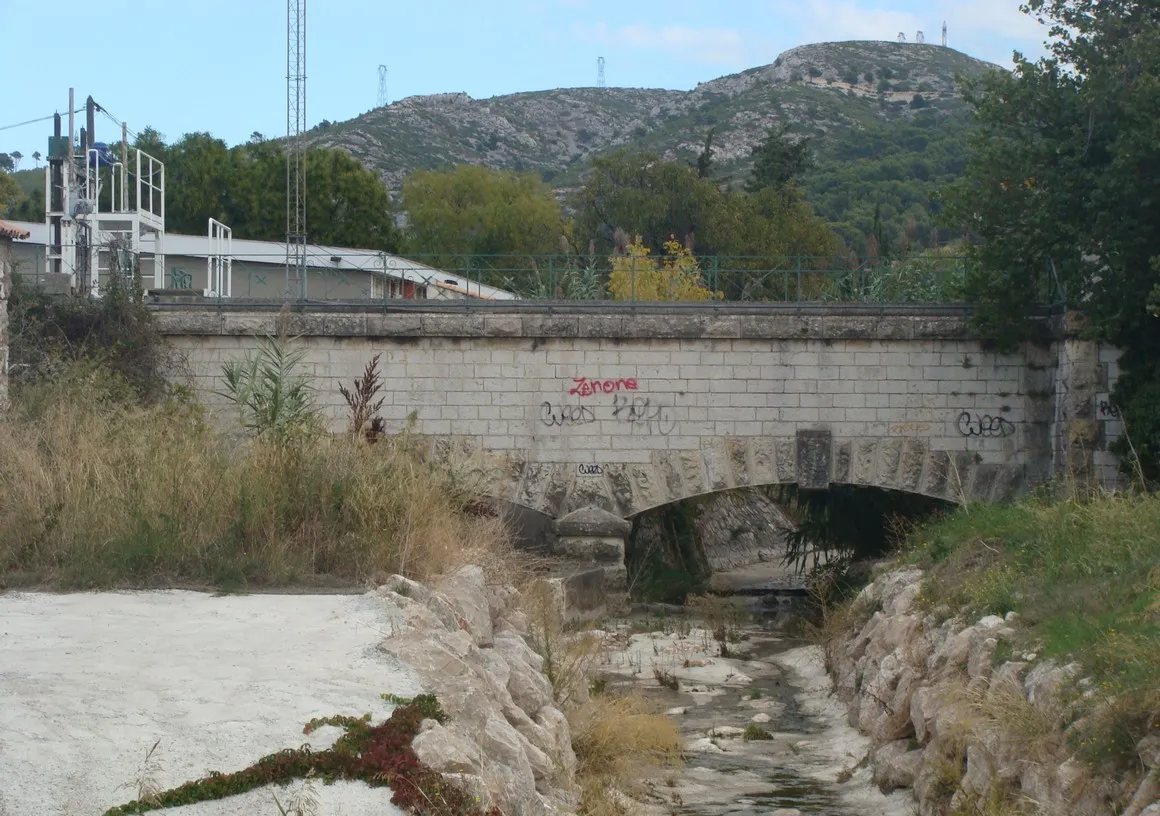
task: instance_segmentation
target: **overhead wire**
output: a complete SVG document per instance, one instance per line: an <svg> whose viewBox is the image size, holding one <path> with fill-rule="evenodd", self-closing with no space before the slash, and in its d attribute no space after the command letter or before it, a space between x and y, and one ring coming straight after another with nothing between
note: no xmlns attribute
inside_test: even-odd
<svg viewBox="0 0 1160 816"><path fill-rule="evenodd" d="M129 135L134 139L138 138L139 134L121 120L116 117L106 109L98 104L96 104L97 109L113 122L119 126L123 126Z"/></svg>
<svg viewBox="0 0 1160 816"><path fill-rule="evenodd" d="M0 131L12 129L28 125L51 120L58 114L54 114L39 118L4 126L0 126ZM85 108L79 108L73 112L78 113L84 112Z"/></svg>

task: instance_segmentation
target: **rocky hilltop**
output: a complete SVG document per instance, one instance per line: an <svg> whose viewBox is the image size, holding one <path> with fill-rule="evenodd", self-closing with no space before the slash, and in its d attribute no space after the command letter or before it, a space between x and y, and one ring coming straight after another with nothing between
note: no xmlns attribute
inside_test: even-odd
<svg viewBox="0 0 1160 816"><path fill-rule="evenodd" d="M690 91L625 88L574 88L515 94L477 100L462 92L410 97L342 123L324 123L310 133L312 144L345 149L382 175L394 191L415 170L460 163L537 172L560 189L574 186L589 158L625 146L653 149L670 158L691 158L700 151L709 130L714 129L715 160L724 176L746 171L750 150L770 126L786 122L796 132L818 136L819 160L825 158L828 143L851 136L869 124L906 120L923 111L945 117L964 108L955 78L976 76L999 67L937 45L857 41L806 45L786 51L771 64L705 82Z"/></svg>

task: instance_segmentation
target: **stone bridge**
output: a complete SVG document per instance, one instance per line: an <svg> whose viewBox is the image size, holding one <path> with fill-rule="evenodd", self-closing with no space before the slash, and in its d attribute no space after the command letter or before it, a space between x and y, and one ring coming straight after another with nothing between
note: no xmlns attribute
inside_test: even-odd
<svg viewBox="0 0 1160 816"><path fill-rule="evenodd" d="M236 302L156 305L159 323L184 363L182 376L213 405L223 363L255 348L258 338L283 326L305 347L304 366L336 431L346 425L346 407L336 386L353 381L375 354L380 355L385 401L381 413L393 431L409 422L441 450L456 447L479 451L487 464L492 495L558 519L562 530L624 530L623 520L650 508L702 494L750 486L791 483L810 490L844 483L907 491L951 501L998 502L1063 472L1111 478L1106 443L1119 429L1106 395L1117 373L1115 352L1074 337L1064 316L1042 318L1042 339L1006 354L990 350L969 331L965 307L736 304L649 306L622 304L313 304L280 310L279 304Z"/></svg>

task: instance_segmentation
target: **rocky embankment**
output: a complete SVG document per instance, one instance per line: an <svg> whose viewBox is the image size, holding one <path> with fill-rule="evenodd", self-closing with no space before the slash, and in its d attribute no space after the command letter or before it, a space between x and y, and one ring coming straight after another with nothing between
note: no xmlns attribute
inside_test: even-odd
<svg viewBox="0 0 1160 816"><path fill-rule="evenodd" d="M912 569L887 572L863 590L851 609L851 625L827 646L827 662L838 698L847 705L849 722L873 740L869 761L881 789L911 788L921 816L948 814L1022 813L1142 816L1160 816L1160 740L1148 737L1137 746L1139 764L1137 770L1115 779L1097 777L1070 749L1067 728L1073 718L1069 703L1091 686L1078 664L1060 665L1029 652L996 659L1000 644L1012 640L1020 623L1013 612L1002 618L990 615L974 622L932 614L919 608L923 572Z"/></svg>
<svg viewBox="0 0 1160 816"><path fill-rule="evenodd" d="M419 760L473 795L485 813L493 807L510 816L528 816L574 812L579 799L575 782L576 761L568 721L553 702L552 687L543 672L543 659L525 642L526 618L515 606L516 590L508 587L486 585L482 569L467 566L430 588L395 575L376 591L399 612L392 631L379 648L416 673L426 693L435 694L448 718L443 726L428 719L412 744Z"/></svg>

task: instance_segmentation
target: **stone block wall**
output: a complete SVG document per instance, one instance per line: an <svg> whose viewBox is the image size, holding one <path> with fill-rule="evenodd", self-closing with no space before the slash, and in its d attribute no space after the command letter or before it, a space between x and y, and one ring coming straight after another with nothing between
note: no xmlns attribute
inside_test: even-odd
<svg viewBox="0 0 1160 816"><path fill-rule="evenodd" d="M385 400L382 413L390 430L400 430L411 418L417 433L456 440L506 457L513 481L521 482L534 464L543 483L545 466L570 484L607 480L618 469L647 469L653 495L636 483L618 500L615 485L597 491L596 504L616 512L633 511L698 492L775 481L799 481L800 435L821 431L833 440L833 455L821 458L821 479L888 486L953 497L948 474L935 469L1000 469L997 481L1043 479L1051 473L1056 368L1051 349L1028 346L1010 355L989 351L969 335L963 312L949 309L868 314L732 309L631 313L604 306L598 311L557 313L549 309L401 310L395 312L336 310L285 315L286 328L307 349L302 369L314 379L320 403L337 431L345 424L345 406L337 385L352 383L372 357L379 354ZM211 404L221 408L221 365L256 348L256 335L276 332L277 312L237 307L226 310L160 310L162 328L185 359L188 381ZM583 505L528 495L520 503L557 513ZM990 480L979 495L993 498Z"/></svg>

